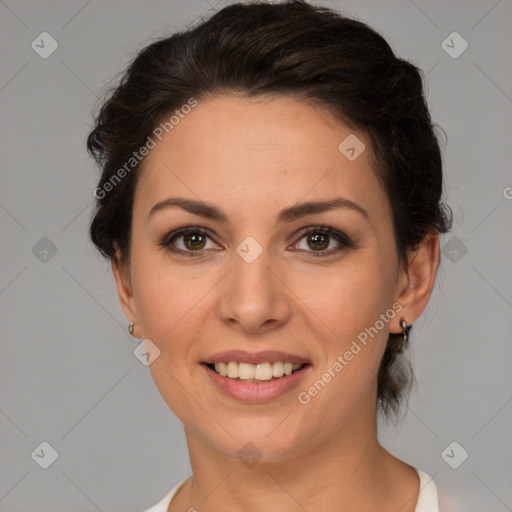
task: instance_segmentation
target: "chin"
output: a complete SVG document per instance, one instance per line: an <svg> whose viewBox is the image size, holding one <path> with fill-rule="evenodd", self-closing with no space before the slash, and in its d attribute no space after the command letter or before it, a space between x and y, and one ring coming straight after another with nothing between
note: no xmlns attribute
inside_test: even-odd
<svg viewBox="0 0 512 512"><path fill-rule="evenodd" d="M245 456L251 459L272 462L286 460L296 453L300 446L307 443L305 433L294 430L296 425L283 425L292 418L283 420L286 414L276 418L261 420L247 420L231 422L228 431L234 436L232 437L224 431L204 432L202 436L207 440L211 447L231 457L240 459L243 463Z"/></svg>

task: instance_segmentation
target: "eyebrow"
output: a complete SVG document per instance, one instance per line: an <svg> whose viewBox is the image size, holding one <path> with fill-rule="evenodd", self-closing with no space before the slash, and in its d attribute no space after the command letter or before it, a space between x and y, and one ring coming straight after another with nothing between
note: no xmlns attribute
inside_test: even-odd
<svg viewBox="0 0 512 512"><path fill-rule="evenodd" d="M352 201L341 197L337 197L323 201L314 201L301 203L284 209L279 212L277 216L277 222L291 222L299 218L309 215L323 213L338 208L346 208L358 212L369 221L369 216L366 210ZM173 207L179 207L195 215L229 224L227 216L218 207L202 201L182 198L176 198L172 197L157 203L152 207L148 215L147 220L157 212Z"/></svg>

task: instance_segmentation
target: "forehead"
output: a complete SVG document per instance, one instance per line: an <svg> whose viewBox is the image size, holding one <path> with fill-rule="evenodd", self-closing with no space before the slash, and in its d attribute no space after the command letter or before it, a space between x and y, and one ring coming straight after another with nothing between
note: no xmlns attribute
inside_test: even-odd
<svg viewBox="0 0 512 512"><path fill-rule="evenodd" d="M341 195L370 209L387 206L382 188L372 167L372 155L368 138L337 120L328 110L291 97L246 99L229 96L222 96L202 100L167 133L157 143L143 162L134 205L136 209L149 210L155 202L179 195L224 205L238 215L264 213L302 200L318 200ZM346 154L347 146L355 150Z"/></svg>

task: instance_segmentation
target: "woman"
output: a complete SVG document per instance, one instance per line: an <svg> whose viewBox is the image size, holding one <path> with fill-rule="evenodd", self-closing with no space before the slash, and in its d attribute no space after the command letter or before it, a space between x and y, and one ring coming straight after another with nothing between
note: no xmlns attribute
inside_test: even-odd
<svg viewBox="0 0 512 512"><path fill-rule="evenodd" d="M383 38L365 24L301 1L276 4L257 2L230 5L191 29L153 43L140 52L103 104L88 139L88 148L102 169L90 234L101 253L111 260L120 301L134 338L144 339L146 361L163 399L184 424L193 473L147 511L264 511L268 510L438 512L436 483L421 470L398 459L378 444L376 414L397 415L413 380L402 352L407 348L409 331L428 303L439 262L439 234L448 231L450 222L442 198L442 157L424 97L420 70L395 56Z"/></svg>

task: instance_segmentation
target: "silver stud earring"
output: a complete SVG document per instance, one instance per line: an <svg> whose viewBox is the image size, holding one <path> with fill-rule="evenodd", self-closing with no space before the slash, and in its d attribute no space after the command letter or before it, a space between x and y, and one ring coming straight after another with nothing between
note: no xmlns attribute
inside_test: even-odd
<svg viewBox="0 0 512 512"><path fill-rule="evenodd" d="M134 329L134 323L129 323L128 330L131 336L132 335L133 337Z"/></svg>
<svg viewBox="0 0 512 512"><path fill-rule="evenodd" d="M403 330L402 337L402 350L404 350L408 345L408 335L409 331L412 326L412 324L407 323L404 319L400 319L400 326L401 326Z"/></svg>

